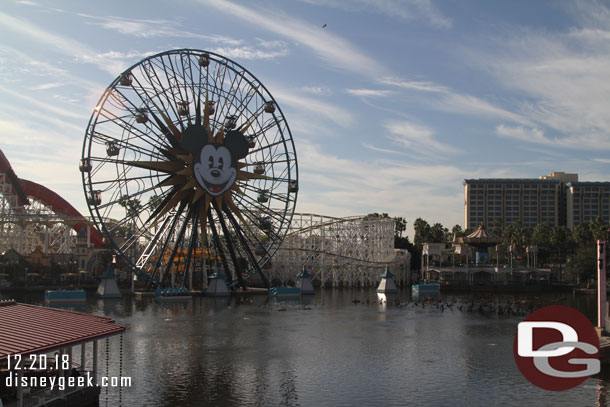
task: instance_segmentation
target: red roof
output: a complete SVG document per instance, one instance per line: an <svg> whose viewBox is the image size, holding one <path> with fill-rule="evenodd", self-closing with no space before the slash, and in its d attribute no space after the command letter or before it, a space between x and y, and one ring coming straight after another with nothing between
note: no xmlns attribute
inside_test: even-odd
<svg viewBox="0 0 610 407"><path fill-rule="evenodd" d="M486 230L484 225L485 224L481 223L477 230L469 235L460 239L461 243L474 244L496 244L503 241L503 239L494 235L490 232Z"/></svg>
<svg viewBox="0 0 610 407"><path fill-rule="evenodd" d="M9 354L25 354L49 352L62 347L81 343L123 332L126 328L115 324L114 319L71 311L19 303L10 300L8 301L0 301L0 360L6 359Z"/></svg>

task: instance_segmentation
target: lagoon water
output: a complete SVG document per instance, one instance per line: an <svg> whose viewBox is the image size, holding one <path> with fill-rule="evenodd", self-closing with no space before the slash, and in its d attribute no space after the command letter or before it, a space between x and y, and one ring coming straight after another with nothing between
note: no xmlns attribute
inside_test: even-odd
<svg viewBox="0 0 610 407"><path fill-rule="evenodd" d="M596 297L564 294L492 295L441 295L439 304L454 303L453 308L437 306L438 301L414 302L409 291L383 299L372 289L326 289L312 296L297 300L277 301L262 295L224 298L194 298L187 302L157 302L150 299L125 298L118 300L100 300L90 297L88 304L77 310L110 317L128 328L122 339L122 375L132 377L132 388L102 390L100 405L149 406L407 406L511 406L530 405L553 406L605 406L610 397L610 376L589 378L581 386L564 392L550 392L536 388L521 375L514 361L512 347L517 325L524 317L491 311L489 307L511 303L525 312L548 304L562 304L575 307L594 320ZM121 347L119 337L110 339L108 376L119 376ZM100 342L102 375L106 373L105 341ZM42 297L30 295L16 300L42 304Z"/></svg>

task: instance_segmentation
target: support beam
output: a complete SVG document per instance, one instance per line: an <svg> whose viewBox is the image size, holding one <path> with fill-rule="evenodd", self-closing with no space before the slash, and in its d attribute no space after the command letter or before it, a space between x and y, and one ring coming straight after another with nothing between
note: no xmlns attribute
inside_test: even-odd
<svg viewBox="0 0 610 407"><path fill-rule="evenodd" d="M598 264L598 322L597 326L602 333L606 328L605 323L607 310L606 307L606 295L607 291L606 276L606 266L607 242L604 240L597 240Z"/></svg>
<svg viewBox="0 0 610 407"><path fill-rule="evenodd" d="M92 369L93 381L94 385L97 385L97 381L98 375L97 376L98 368L98 340L94 340L93 343L93 365Z"/></svg>
<svg viewBox="0 0 610 407"><path fill-rule="evenodd" d="M80 357L81 371L83 371L83 373L86 369L86 343L82 343L84 344L81 344L81 359Z"/></svg>

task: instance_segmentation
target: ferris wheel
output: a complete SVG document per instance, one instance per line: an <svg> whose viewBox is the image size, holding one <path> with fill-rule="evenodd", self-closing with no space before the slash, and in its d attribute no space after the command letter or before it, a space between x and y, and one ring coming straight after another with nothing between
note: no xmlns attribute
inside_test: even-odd
<svg viewBox="0 0 610 407"><path fill-rule="evenodd" d="M101 97L89 121L83 146L80 168L88 207L97 226L134 272L155 286L182 286L198 271L221 266L230 286L246 286L246 280L257 274L268 288L269 282L263 271L281 244L291 221L298 193L298 168L293 139L285 118L271 94L250 72L232 60L211 52L181 48L148 57L129 68L114 80Z"/></svg>

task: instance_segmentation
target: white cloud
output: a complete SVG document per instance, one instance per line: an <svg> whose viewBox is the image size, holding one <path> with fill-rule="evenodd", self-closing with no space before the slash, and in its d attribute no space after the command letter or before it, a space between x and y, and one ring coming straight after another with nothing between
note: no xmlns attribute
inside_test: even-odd
<svg viewBox="0 0 610 407"><path fill-rule="evenodd" d="M521 115L514 113L509 110L499 107L485 100L475 96L451 92L443 95L440 99L434 102L440 110L470 115L499 118L512 121L523 124L532 124L529 120Z"/></svg>
<svg viewBox="0 0 610 407"><path fill-rule="evenodd" d="M379 78L379 82L389 85L399 87L410 90L415 90L424 92L441 93L448 93L450 88L440 85L436 84L432 82L424 81L409 81L394 77L385 77L380 79Z"/></svg>
<svg viewBox="0 0 610 407"><path fill-rule="evenodd" d="M344 39L334 34L329 30L324 30L319 26L311 24L299 19L267 9L259 11L224 0L199 0L204 4L211 6L261 28L285 37L309 48L321 58L336 68L357 73L363 73L372 77L376 77L386 71L375 59L371 58Z"/></svg>
<svg viewBox="0 0 610 407"><path fill-rule="evenodd" d="M178 38L193 38L210 42L215 44L219 43L231 46L238 46L242 44L242 40L237 40L226 36L216 35L205 35L190 31L183 30L181 22L161 19L132 19L115 16L96 16L80 13L77 16L83 17L91 21L90 24L98 26L108 30L115 31L121 34L144 38L157 38L161 37L165 38L169 37Z"/></svg>
<svg viewBox="0 0 610 407"><path fill-rule="evenodd" d="M449 165L423 164L419 163L415 164L384 159L376 160L371 159L363 160L348 158L327 152L324 147L301 140L299 147L300 186L303 193L299 195L298 211L320 213L331 215L344 216L348 214L364 214L372 212L386 212L393 216L403 216L411 222L418 216L447 225L451 225L463 222L460 210L447 211L447 207L459 208L463 205L462 170Z"/></svg>
<svg viewBox="0 0 610 407"><path fill-rule="evenodd" d="M302 91L308 93L316 95L328 95L332 94L332 92L330 88L322 86L306 86L301 88Z"/></svg>
<svg viewBox="0 0 610 407"><path fill-rule="evenodd" d="M550 138L544 135L543 131L537 128L527 128L519 126L511 127L503 125L496 126L496 133L501 136L518 140L523 142L547 145L551 147L558 147L582 150L610 150L610 139L606 136L593 134L577 135L571 135L567 136Z"/></svg>
<svg viewBox="0 0 610 407"><path fill-rule="evenodd" d="M212 49L213 52L217 53L229 58L250 60L259 59L271 59L279 57L287 56L289 53L287 48L280 48L276 50L256 49L250 46L242 46L240 47L220 47Z"/></svg>
<svg viewBox="0 0 610 407"><path fill-rule="evenodd" d="M39 6L39 3L33 1L27 0L18 0L17 3L20 4L28 6L35 6L35 7Z"/></svg>
<svg viewBox="0 0 610 407"><path fill-rule="evenodd" d="M393 94L393 92L388 90L370 89L346 89L347 93L355 96L368 97L384 97Z"/></svg>
<svg viewBox="0 0 610 407"><path fill-rule="evenodd" d="M336 105L326 102L321 99L302 95L293 90L285 89L271 84L268 89L273 89L274 96L282 106L285 104L297 109L314 113L320 117L324 117L332 122L344 127L348 127L354 120L351 112Z"/></svg>
<svg viewBox="0 0 610 407"><path fill-rule="evenodd" d="M71 57L80 62L91 63L95 65L100 69L115 75L126 67L123 63L107 58L99 57L99 53L86 45L78 41L68 37L62 36L47 30L42 29L26 20L20 18L14 17L0 11L0 22L3 26L15 32L33 39L40 43L49 46L63 54Z"/></svg>
<svg viewBox="0 0 610 407"><path fill-rule="evenodd" d="M31 86L30 89L33 90L45 90L57 88L63 86L64 86L64 84L59 82L46 82L48 83L44 83L37 85Z"/></svg>
<svg viewBox="0 0 610 407"><path fill-rule="evenodd" d="M6 94L9 94L14 97L22 100L32 106L35 106L44 110L50 112L63 116L67 118L71 118L82 119L87 117L87 115L78 113L73 111L73 109L68 109L52 104L45 103L40 101L35 98L25 95L13 90L0 85L0 90Z"/></svg>
<svg viewBox="0 0 610 407"><path fill-rule="evenodd" d="M610 132L610 117L607 106L610 99L610 23L597 21L599 16L610 15L607 7L598 3L579 2L576 8L584 21L594 25L581 28L573 28L562 33L528 29L513 29L508 37L496 38L491 51L471 51L467 59L493 76L499 85L520 97L520 103L517 108L521 117L526 119L520 123L530 127L537 127L555 135L552 141L557 145L581 148L578 144L584 143L584 148L590 148L595 145L607 146Z"/></svg>
<svg viewBox="0 0 610 407"><path fill-rule="evenodd" d="M409 150L408 151L417 155L423 155L427 157L438 157L444 154L460 152L460 150L452 146L440 142L435 139L435 134L433 130L425 126L405 121L393 121L385 124L385 128L392 134L391 139L403 147Z"/></svg>
<svg viewBox="0 0 610 407"><path fill-rule="evenodd" d="M511 138L522 141L546 144L551 144L554 142L544 136L544 132L536 128L525 128L520 126L514 127L509 127L502 124L496 127L496 133L501 136Z"/></svg>
<svg viewBox="0 0 610 407"><path fill-rule="evenodd" d="M381 148L372 145L367 143L362 143L362 146L372 151L390 154L393 154L404 155L404 153L400 151L393 150Z"/></svg>
<svg viewBox="0 0 610 407"><path fill-rule="evenodd" d="M433 6L431 0L352 0L348 1L342 0L301 0L307 3L324 6L339 8L350 11L370 11L401 19L406 21L423 20L434 27L443 28L452 28L452 20L446 17Z"/></svg>
<svg viewBox="0 0 610 407"><path fill-rule="evenodd" d="M38 79L42 79L44 81L37 86L47 86L51 83L60 83L64 85L76 85L86 89L94 88L103 90L104 86L90 80L81 77L68 70L38 59L19 50L5 46L0 45L0 60L3 64L3 71L11 70L20 73L27 72L27 80L31 89L44 90L44 88L36 87L36 85L30 85ZM20 79L23 76L19 75Z"/></svg>
<svg viewBox="0 0 610 407"><path fill-rule="evenodd" d="M416 91L431 95L430 98L425 100L430 106L438 110L476 116L483 116L507 119L518 123L527 124L532 123L523 116L497 106L485 100L478 97L453 91L451 88L433 82L425 81L411 81L393 77L384 77L378 80L384 84L404 89L410 91Z"/></svg>

